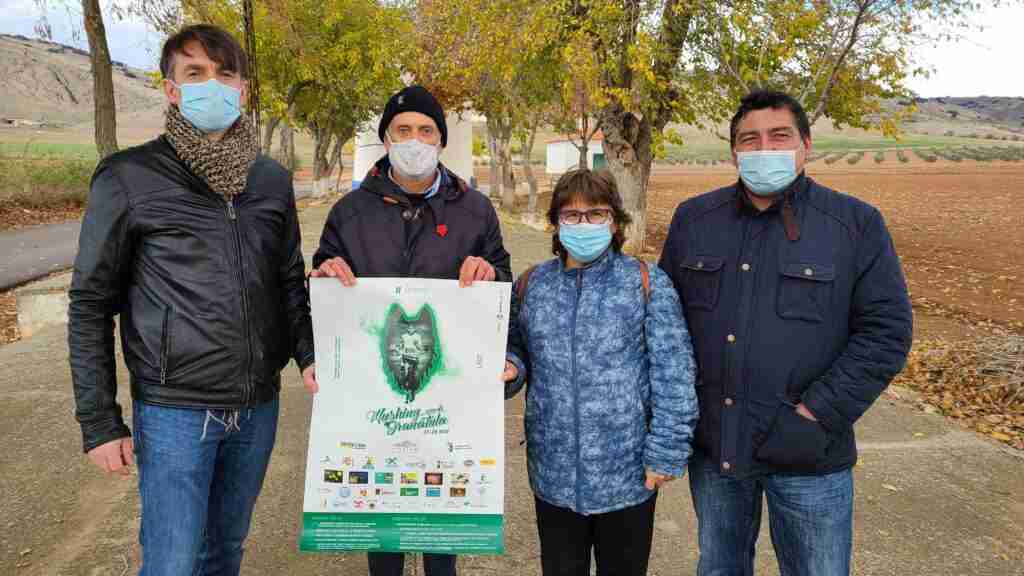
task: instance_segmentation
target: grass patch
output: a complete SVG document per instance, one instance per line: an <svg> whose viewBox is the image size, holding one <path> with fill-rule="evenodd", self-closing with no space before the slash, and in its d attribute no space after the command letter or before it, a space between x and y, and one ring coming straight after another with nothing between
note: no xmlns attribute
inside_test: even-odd
<svg viewBox="0 0 1024 576"><path fill-rule="evenodd" d="M65 155L66 150L58 150L50 156L29 156L24 146L21 155L0 154L0 206L17 206L30 209L63 206L82 207L87 202L89 183L96 165L95 153L91 158L85 156Z"/></svg>
<svg viewBox="0 0 1024 576"><path fill-rule="evenodd" d="M48 159L82 159L96 161L98 157L95 145L91 144L56 143L32 142L0 142L0 158L18 157L23 158Z"/></svg>

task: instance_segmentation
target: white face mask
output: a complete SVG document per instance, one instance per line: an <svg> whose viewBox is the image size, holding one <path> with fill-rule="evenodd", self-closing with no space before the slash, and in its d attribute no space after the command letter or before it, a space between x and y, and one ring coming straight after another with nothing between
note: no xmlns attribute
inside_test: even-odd
<svg viewBox="0 0 1024 576"><path fill-rule="evenodd" d="M414 137L399 143L395 143L388 134L390 145L388 156L392 166L401 176L413 180L425 180L436 172L438 164L439 146L423 143Z"/></svg>

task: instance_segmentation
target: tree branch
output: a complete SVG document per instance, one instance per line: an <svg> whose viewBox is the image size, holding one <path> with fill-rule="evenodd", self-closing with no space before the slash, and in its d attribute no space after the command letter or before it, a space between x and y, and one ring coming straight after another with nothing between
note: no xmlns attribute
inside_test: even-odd
<svg viewBox="0 0 1024 576"><path fill-rule="evenodd" d="M658 45L663 49L657 53L653 68L655 78L669 86L666 97L655 104L655 109L651 121L652 126L659 131L671 120L673 109L672 103L679 97L678 91L673 85L673 75L679 63L690 25L697 9L697 3L684 0L668 0L665 5L660 26Z"/></svg>
<svg viewBox="0 0 1024 576"><path fill-rule="evenodd" d="M847 43L837 59L833 64L830 76L820 96L816 107L810 119L812 126L823 113L826 107L832 90L838 78L839 72L852 49L859 39L858 34L860 27L864 20L867 11L873 3L869 0L858 4L858 11L854 20Z"/></svg>

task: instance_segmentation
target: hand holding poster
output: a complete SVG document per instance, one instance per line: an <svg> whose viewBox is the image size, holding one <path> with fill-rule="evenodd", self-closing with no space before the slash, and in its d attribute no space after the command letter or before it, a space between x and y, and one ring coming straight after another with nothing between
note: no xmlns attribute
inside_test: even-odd
<svg viewBox="0 0 1024 576"><path fill-rule="evenodd" d="M300 548L305 551L348 550L411 551L454 553L502 553L504 429L502 372L504 368L511 285L480 281L465 289L448 280L363 278L353 287L345 287L334 278L310 279L319 392L313 401Z"/></svg>

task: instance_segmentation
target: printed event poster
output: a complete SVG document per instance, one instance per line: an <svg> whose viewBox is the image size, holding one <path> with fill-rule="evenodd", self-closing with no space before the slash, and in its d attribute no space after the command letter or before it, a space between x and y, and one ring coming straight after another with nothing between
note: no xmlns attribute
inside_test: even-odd
<svg viewBox="0 0 1024 576"><path fill-rule="evenodd" d="M317 373L320 389L313 402L300 541L301 551L408 551L471 554L502 554L503 546L504 388L500 378L504 369L511 290L510 283L478 282L464 289L453 280L360 278L354 287L345 287L335 278L310 279Z"/></svg>

